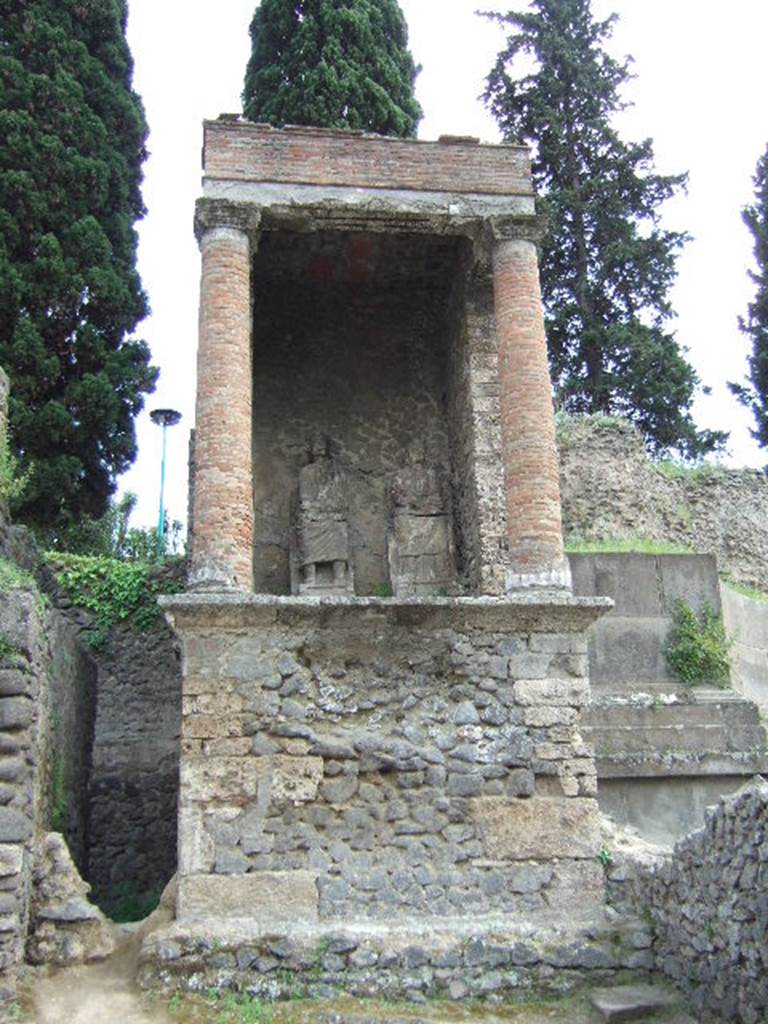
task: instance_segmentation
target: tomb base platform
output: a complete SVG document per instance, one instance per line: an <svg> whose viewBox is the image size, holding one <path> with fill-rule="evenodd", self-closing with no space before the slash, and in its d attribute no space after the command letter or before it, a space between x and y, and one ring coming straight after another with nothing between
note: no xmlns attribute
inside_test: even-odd
<svg viewBox="0 0 768 1024"><path fill-rule="evenodd" d="M568 923L543 914L516 923L498 914L469 920L466 916L436 921L417 920L373 923L326 922L321 926L263 929L244 919L210 919L203 923L175 923L147 935L139 958L138 979L142 988L167 991L233 990L263 999L332 999L339 996L421 1000L431 997L517 1001L560 996L597 984L646 980L652 973L651 933L646 923L635 919L618 919L611 923L601 913L591 922Z"/></svg>
<svg viewBox="0 0 768 1024"><path fill-rule="evenodd" d="M431 991L447 987L466 975L468 950L494 947L503 988L539 983L553 970L644 968L648 949L606 938L594 756L578 732L581 711L588 699L586 629L611 605L607 599L534 594L505 598L304 598L225 593L163 597L162 605L182 641L183 677L177 923L145 944L143 976L148 983L234 985L267 994L298 984L311 991L336 984L350 992ZM496 968L481 958L476 984Z"/></svg>

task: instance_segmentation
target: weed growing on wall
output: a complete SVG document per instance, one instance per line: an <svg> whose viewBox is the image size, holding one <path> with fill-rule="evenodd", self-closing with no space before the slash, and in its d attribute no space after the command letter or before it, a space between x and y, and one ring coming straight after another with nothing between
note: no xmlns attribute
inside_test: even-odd
<svg viewBox="0 0 768 1024"><path fill-rule="evenodd" d="M180 582L174 579L152 578L153 566L146 562L127 562L102 556L56 554L48 556L57 580L73 603L92 613L93 624L87 635L87 642L94 648L104 647L110 630L115 624L128 620L140 631L150 629L159 621L160 615L156 600L158 594L178 592L181 588Z"/></svg>
<svg viewBox="0 0 768 1024"><path fill-rule="evenodd" d="M722 620L708 605L704 605L699 615L684 600L677 600L673 608L672 623L664 648L665 657L672 673L688 686L707 684L725 688L729 685L730 663L729 651L732 643L727 636Z"/></svg>
<svg viewBox="0 0 768 1024"><path fill-rule="evenodd" d="M20 568L16 563L4 558L0 558L0 593L4 593L13 589L36 589L36 582L32 574Z"/></svg>
<svg viewBox="0 0 768 1024"><path fill-rule="evenodd" d="M21 473L18 460L11 450L8 435L7 428L0 428L0 502L7 502L21 497L31 476L29 472Z"/></svg>

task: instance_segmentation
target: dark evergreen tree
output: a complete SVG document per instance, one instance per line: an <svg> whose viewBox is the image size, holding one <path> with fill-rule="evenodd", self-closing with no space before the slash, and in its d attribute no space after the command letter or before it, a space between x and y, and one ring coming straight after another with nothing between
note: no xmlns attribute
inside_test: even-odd
<svg viewBox="0 0 768 1024"><path fill-rule="evenodd" d="M135 266L137 238L132 225L144 212L139 187L147 131L141 102L131 89L132 63L125 37L126 0L0 0L0 363L11 377L10 434L23 470L32 469L17 513L22 520L47 528L104 512L116 478L136 458L134 419L157 378L146 343L126 338L149 310Z"/></svg>
<svg viewBox="0 0 768 1024"><path fill-rule="evenodd" d="M752 352L748 360L748 385L730 384L731 388L737 395L742 403L752 411L757 426L751 433L761 447L768 447L768 147L758 162L754 178L755 192L755 202L742 210L742 216L753 237L755 259L757 270L749 272L756 289L754 301L748 305L747 317L740 319L740 328L751 338Z"/></svg>
<svg viewBox="0 0 768 1024"><path fill-rule="evenodd" d="M243 99L245 117L279 126L289 124L358 129L390 136L413 137L422 111L413 94L417 69L408 48L407 26L397 0L263 0L255 12L251 24L252 54L247 67Z"/></svg>
<svg viewBox="0 0 768 1024"><path fill-rule="evenodd" d="M685 175L665 176L652 172L652 142L624 143L611 124L612 116L623 107L619 89L630 77L627 61L615 61L603 48L616 16L598 23L593 19L589 0L533 0L530 11L488 16L501 22L510 34L488 78L485 98L507 141L524 142L532 146L534 182L550 228L542 251L541 272L552 374L559 404L568 411L625 415L646 435L649 448L657 454L673 450L692 458L720 446L727 435L697 430L689 412L699 381L667 327L672 312L668 295L676 274L676 256L687 236L659 228L659 206L685 184Z"/></svg>

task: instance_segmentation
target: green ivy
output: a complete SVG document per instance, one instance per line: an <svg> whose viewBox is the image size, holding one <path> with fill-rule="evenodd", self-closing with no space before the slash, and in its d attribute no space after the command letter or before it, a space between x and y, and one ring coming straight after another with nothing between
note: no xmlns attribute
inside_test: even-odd
<svg viewBox="0 0 768 1024"><path fill-rule="evenodd" d="M698 616L687 602L678 600L673 607L672 624L664 648L665 657L672 673L688 686L707 684L724 688L729 685L730 671L730 649L732 642L727 636L722 620L706 603Z"/></svg>
<svg viewBox="0 0 768 1024"><path fill-rule="evenodd" d="M176 593L182 588L179 580L153 577L154 566L146 562L126 562L104 556L77 555L53 553L48 556L57 580L73 603L91 613L93 624L87 636L88 643L95 648L103 647L114 624L128 620L140 631L151 629L161 618L156 600L158 593Z"/></svg>

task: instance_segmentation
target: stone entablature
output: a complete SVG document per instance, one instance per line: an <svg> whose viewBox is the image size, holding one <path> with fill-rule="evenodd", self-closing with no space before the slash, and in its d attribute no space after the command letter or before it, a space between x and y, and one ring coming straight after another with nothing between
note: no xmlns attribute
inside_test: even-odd
<svg viewBox="0 0 768 1024"><path fill-rule="evenodd" d="M273 128L225 119L206 123L204 197L198 202L196 224L203 257L191 584L198 589L288 592L287 544L288 498L301 466L298 454L309 428L338 437L342 456L364 487L357 504L373 511L351 519L352 554L365 563L354 575L357 594L376 593L387 587L385 477L404 462L413 433L429 437L452 479L459 592L493 594L527 589L567 590L570 584L562 547L557 459L536 250L541 228L534 212L528 152L521 148L484 146L465 140L421 143L330 131ZM376 428L365 438L356 425L368 419ZM321 379L336 357L339 367L335 379ZM292 366L281 365L284 349L291 352ZM408 360L422 346L417 366ZM493 481L503 466L503 487ZM401 379L385 379L392 366Z"/></svg>

